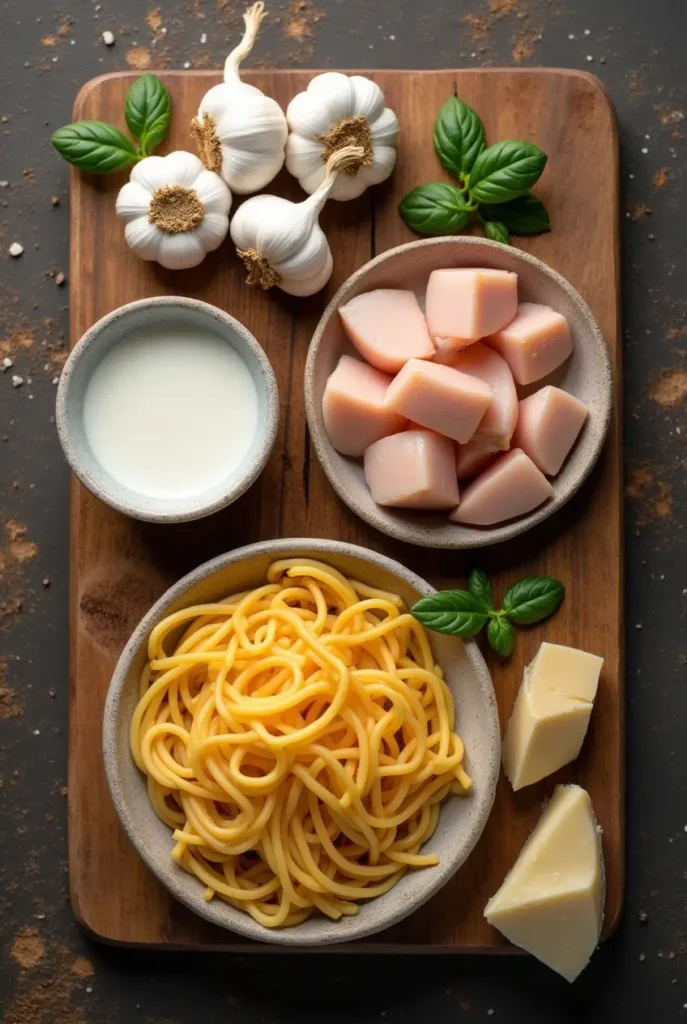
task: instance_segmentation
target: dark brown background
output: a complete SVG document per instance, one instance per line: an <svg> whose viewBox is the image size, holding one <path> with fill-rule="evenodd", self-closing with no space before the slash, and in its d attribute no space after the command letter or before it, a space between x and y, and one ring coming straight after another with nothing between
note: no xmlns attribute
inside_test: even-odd
<svg viewBox="0 0 687 1024"><path fill-rule="evenodd" d="M1 587L0 798L0 902L0 1018L7 1024L109 1024L114 1021L177 1024L203 1019L251 1024L314 1021L476 1021L541 1022L684 1018L686 937L685 662L684 451L687 327L684 284L683 139L687 109L684 67L687 10L682 0L579 0L573 9L565 0L454 0L276 3L255 59L283 66L430 67L513 63L579 67L601 75L619 111L623 157L627 481L628 717L628 895L624 923L573 990L538 965L521 958L354 959L151 956L95 947L75 927L66 899L65 787L67 678L67 476L54 435L52 381L62 359L67 327L66 294L54 275L67 272L67 169L49 151L48 132L69 120L74 94L83 81L102 71L133 67L219 66L242 7L234 1L63 0L6 0L0 7L0 163L0 210L0 341L26 382L16 391L5 373L0 382L0 440ZM15 239L25 247L23 258L12 262L6 250ZM100 41L105 28L116 33L113 49Z"/></svg>

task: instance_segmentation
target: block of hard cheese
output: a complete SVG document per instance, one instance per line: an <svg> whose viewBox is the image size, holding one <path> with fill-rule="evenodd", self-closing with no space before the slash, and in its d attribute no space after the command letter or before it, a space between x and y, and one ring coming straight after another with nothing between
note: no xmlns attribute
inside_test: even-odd
<svg viewBox="0 0 687 1024"><path fill-rule="evenodd" d="M393 289L378 289L357 296L338 309L347 336L364 358L372 365L385 372L395 374L409 358L431 359L435 350L430 338L425 317L421 310L416 296L412 291Z"/></svg>
<svg viewBox="0 0 687 1024"><path fill-rule="evenodd" d="M525 302L518 305L517 314L508 325L493 334L485 340L502 355L509 365L516 382L522 385L530 384L546 376L563 363L573 351L573 343L568 324L564 316L545 305Z"/></svg>
<svg viewBox="0 0 687 1024"><path fill-rule="evenodd" d="M454 464L454 445L449 439L427 430L409 430L381 439L366 450L364 460L365 478L375 503L386 506L432 510L451 509L458 500L458 487Z"/></svg>
<svg viewBox="0 0 687 1024"><path fill-rule="evenodd" d="M430 334L444 353L452 348L458 351L479 339L500 330L513 319L517 310L517 274L508 271L479 268L437 269L430 274L426 295L426 316Z"/></svg>
<svg viewBox="0 0 687 1024"><path fill-rule="evenodd" d="M519 416L512 444L522 448L545 474L553 476L558 473L572 448L588 415L588 408L576 397L554 386L546 386L519 402Z"/></svg>
<svg viewBox="0 0 687 1024"><path fill-rule="evenodd" d="M492 390L484 381L460 372L450 367L412 358L403 367L391 383L386 394L387 407L423 426L461 443L469 441L492 400Z"/></svg>
<svg viewBox="0 0 687 1024"><path fill-rule="evenodd" d="M535 658L527 668L503 739L502 756L504 771L515 791L538 781L577 758L586 734L603 664L603 658L574 648L543 642Z"/></svg>
<svg viewBox="0 0 687 1024"><path fill-rule="evenodd" d="M579 786L556 786L553 796L498 892L488 902L485 911L486 919L512 942L530 953L570 982L574 981L587 964L598 943L602 925L605 898L604 869L599 830L588 793Z"/></svg>
<svg viewBox="0 0 687 1024"><path fill-rule="evenodd" d="M483 526L493 525L527 513L536 508L552 495L553 490L548 480L521 449L514 448L498 457L496 461L472 481L462 494L459 504L449 517L454 522Z"/></svg>
<svg viewBox="0 0 687 1024"><path fill-rule="evenodd" d="M334 371L327 380L322 402L323 419L326 432L333 447L344 455L361 456L369 445L383 437L403 429L405 425L405 419L386 406L385 399L391 377L351 356L342 355Z"/></svg>

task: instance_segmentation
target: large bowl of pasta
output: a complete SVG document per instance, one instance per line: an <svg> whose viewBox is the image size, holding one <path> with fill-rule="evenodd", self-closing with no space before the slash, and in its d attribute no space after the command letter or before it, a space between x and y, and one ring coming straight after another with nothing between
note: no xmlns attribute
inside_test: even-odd
<svg viewBox="0 0 687 1024"><path fill-rule="evenodd" d="M304 948L367 937L400 921L436 894L464 864L484 830L493 802L501 755L498 715L490 674L475 643L426 632L407 611L418 598L434 592L430 584L395 561L365 548L328 540L285 539L262 542L221 555L180 580L147 613L127 643L111 680L104 715L104 759L111 795L121 823L142 859L174 897L208 921L252 939Z"/></svg>

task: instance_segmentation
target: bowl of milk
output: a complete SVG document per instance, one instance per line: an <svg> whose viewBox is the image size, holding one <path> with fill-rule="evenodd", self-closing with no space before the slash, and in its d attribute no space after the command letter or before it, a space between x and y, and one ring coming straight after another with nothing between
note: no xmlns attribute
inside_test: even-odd
<svg viewBox="0 0 687 1024"><path fill-rule="evenodd" d="M248 489L263 470L275 442L280 412L276 379L267 356L253 335L230 315L207 303L183 297L160 297L130 303L101 318L76 344L65 365L57 392L56 421L61 444L73 472L92 493L113 508L133 518L156 522L180 522L201 518L229 505Z"/></svg>

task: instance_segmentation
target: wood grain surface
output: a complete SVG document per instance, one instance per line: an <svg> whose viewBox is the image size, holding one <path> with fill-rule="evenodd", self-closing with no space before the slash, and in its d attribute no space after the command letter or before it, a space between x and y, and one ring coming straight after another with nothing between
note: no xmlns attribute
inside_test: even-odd
<svg viewBox="0 0 687 1024"><path fill-rule="evenodd" d="M557 782L573 780L589 790L602 829L607 878L605 935L618 923L622 903L624 860L623 773L624 761L621 454L619 403L621 382L618 319L618 151L614 115L601 85L592 76L570 70L370 71L399 117L402 133L397 170L390 181L350 203L329 202L321 219L335 258L334 278L321 294L305 301L245 287L243 268L227 243L195 270L175 273L134 259L126 247L113 202L126 174L99 178L71 173L71 344L100 317L123 303L153 295L184 294L211 302L243 321L265 348L277 375L281 398L280 431L272 457L258 483L234 505L208 520L174 527L137 523L109 510L74 481L72 490L69 835L71 896L76 917L95 936L111 942L154 946L270 950L212 927L172 900L139 860L120 828L107 791L101 751L102 710L109 679L121 648L141 615L168 584L209 557L240 545L275 536L333 536L386 552L439 585L460 584L473 565L492 573L497 595L522 574L545 573L560 577L568 587L564 608L543 627L520 632L512 659L505 665L487 651L504 726L523 673L542 639L582 647L606 658L589 732L580 759L551 778L514 795L502 778L489 825L467 864L431 902L396 927L360 944L341 947L349 951L505 951L511 948L482 918L485 903L500 885ZM432 151L433 116L457 84L459 94L481 113L490 142L511 136L535 141L549 153L549 164L536 190L551 209L553 233L516 242L569 278L595 311L614 358L617 402L609 438L597 468L578 495L556 516L518 540L476 553L426 551L391 541L355 518L334 494L311 451L303 410L302 379L308 341L329 298L350 273L378 252L414 238L397 215L397 202L414 184L446 178ZM167 72L161 75L174 97L173 133L162 151L192 147L187 127L204 92L219 79L219 72ZM83 88L76 101L75 118L104 119L123 126L124 95L134 75L124 73L96 79ZM285 105L306 86L312 71L250 72L245 77ZM296 199L303 194L284 171L268 190Z"/></svg>

